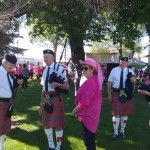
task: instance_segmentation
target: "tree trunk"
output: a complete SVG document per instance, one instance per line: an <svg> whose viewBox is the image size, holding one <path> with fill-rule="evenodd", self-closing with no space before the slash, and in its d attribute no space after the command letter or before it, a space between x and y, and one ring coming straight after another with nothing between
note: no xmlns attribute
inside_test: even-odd
<svg viewBox="0 0 150 150"><path fill-rule="evenodd" d="M122 38L119 45L119 51L120 55L119 58L121 58L122 56ZM119 60L120 60L121 59L119 59Z"/></svg>
<svg viewBox="0 0 150 150"><path fill-rule="evenodd" d="M85 58L85 56L83 44L83 40L81 40L80 36L79 38L77 37L71 37L70 40L71 53L71 57L72 61L74 64L77 70L78 74L78 79L80 79L82 73L81 70L81 63L80 65L79 60L84 60ZM76 86L77 90L79 86L79 80L77 80Z"/></svg>
<svg viewBox="0 0 150 150"><path fill-rule="evenodd" d="M4 46L4 36L3 31L0 31L0 55L3 55L4 49L3 50Z"/></svg>
<svg viewBox="0 0 150 150"><path fill-rule="evenodd" d="M80 68L81 64L80 66L79 60L84 60L85 58L85 56L83 44L83 40L80 39L82 38L72 37L70 39L71 53L71 55L73 63L78 65L77 69L78 68Z"/></svg>

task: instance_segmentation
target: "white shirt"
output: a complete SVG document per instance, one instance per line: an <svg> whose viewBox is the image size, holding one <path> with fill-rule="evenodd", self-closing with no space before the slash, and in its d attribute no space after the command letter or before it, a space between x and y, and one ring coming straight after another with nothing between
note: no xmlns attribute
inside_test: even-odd
<svg viewBox="0 0 150 150"><path fill-rule="evenodd" d="M3 67L1 64L0 69L0 98L11 98L12 96L12 91L11 91L7 76L7 72ZM13 84L13 79L9 76L12 86Z"/></svg>
<svg viewBox="0 0 150 150"><path fill-rule="evenodd" d="M82 76L80 80L79 86L80 85L81 86L87 79L85 76Z"/></svg>
<svg viewBox="0 0 150 150"><path fill-rule="evenodd" d="M47 73L48 67L50 67L49 74L50 77L50 73L51 75L54 70L54 61L50 66L46 66L46 68L44 69L41 81L41 85L43 86L43 91L45 91L45 82ZM65 68L59 64L59 70L58 68L57 76L62 76L63 79L64 77L64 82L68 81L67 76L66 69L63 73L62 75L62 72ZM48 84L48 91L54 91L56 90L49 85L51 84ZM57 69L58 63L56 63L55 67L55 71Z"/></svg>
<svg viewBox="0 0 150 150"><path fill-rule="evenodd" d="M113 68L110 73L108 80L108 81L112 83L112 87L114 88L118 88L119 90L120 82L121 69L122 70L119 66L114 68ZM123 88L125 88L125 82L127 78L128 72L128 67L127 67L123 69ZM130 73L131 71L133 76L134 74L134 72L130 69L129 70Z"/></svg>

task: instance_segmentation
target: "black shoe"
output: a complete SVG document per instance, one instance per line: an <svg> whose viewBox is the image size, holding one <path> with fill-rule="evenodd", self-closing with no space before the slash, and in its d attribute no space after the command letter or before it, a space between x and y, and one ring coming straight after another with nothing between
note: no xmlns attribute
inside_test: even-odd
<svg viewBox="0 0 150 150"><path fill-rule="evenodd" d="M124 139L126 138L125 134L122 132L120 132L120 137Z"/></svg>
<svg viewBox="0 0 150 150"><path fill-rule="evenodd" d="M114 141L116 141L118 137L118 135L117 134L113 134L112 139Z"/></svg>
<svg viewBox="0 0 150 150"><path fill-rule="evenodd" d="M55 148L51 148L49 147L45 150L55 150Z"/></svg>

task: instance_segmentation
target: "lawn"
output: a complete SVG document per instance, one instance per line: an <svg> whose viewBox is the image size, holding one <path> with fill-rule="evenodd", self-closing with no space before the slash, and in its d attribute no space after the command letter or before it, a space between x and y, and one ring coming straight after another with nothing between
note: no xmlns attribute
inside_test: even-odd
<svg viewBox="0 0 150 150"><path fill-rule="evenodd" d="M29 84L29 88L24 90L22 88L18 88L17 96L14 102L15 107L13 117L12 130L7 136L5 147L6 150L45 150L47 146L47 140L43 128L40 123L40 117L38 113L40 100L41 91L41 87L35 80L31 81L30 79ZM150 117L150 109L147 105L146 101L145 101L143 96L138 94L136 89L135 97L136 107L136 114L129 117L126 131L127 139L125 140L119 138L117 141L113 142L111 138L113 131L111 120L111 107L107 99L107 89L105 84L103 90L103 102L101 115L100 122L97 132L96 136L97 150L150 150L150 141L149 143L150 135L150 126L148 125L148 121ZM74 90L73 86L70 86L70 92L68 95L64 95L64 100L66 119L66 126L64 130L63 145L63 150L85 150L85 148L82 139L81 126L75 117L73 117L71 113L74 106Z"/></svg>

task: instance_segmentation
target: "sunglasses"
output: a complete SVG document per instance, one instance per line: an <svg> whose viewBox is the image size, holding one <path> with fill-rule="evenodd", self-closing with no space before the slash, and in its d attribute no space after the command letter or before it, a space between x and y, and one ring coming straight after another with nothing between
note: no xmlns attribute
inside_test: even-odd
<svg viewBox="0 0 150 150"><path fill-rule="evenodd" d="M84 66L83 65L82 70L83 70L87 71L89 68L90 67Z"/></svg>

